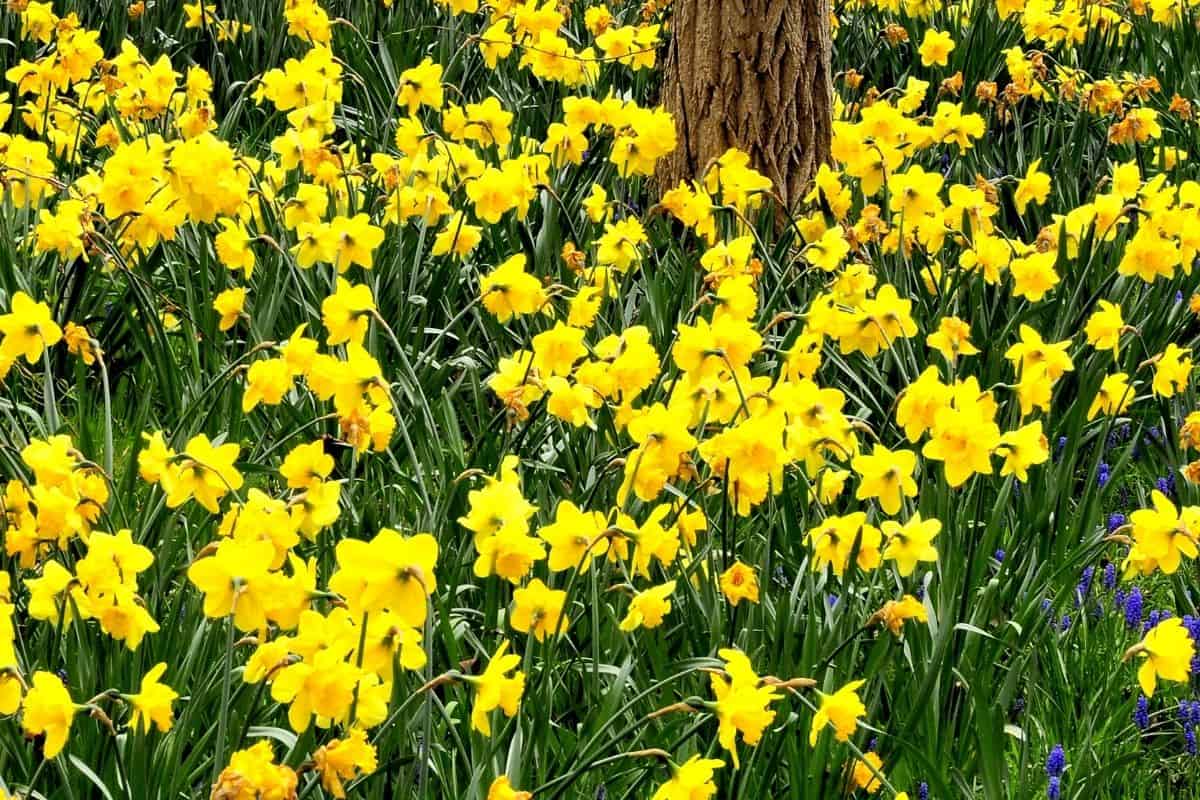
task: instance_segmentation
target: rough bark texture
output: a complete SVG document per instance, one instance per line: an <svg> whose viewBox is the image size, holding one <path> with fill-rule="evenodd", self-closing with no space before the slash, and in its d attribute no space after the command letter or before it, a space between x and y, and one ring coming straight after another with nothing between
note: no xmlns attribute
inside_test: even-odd
<svg viewBox="0 0 1200 800"><path fill-rule="evenodd" d="M673 35L663 89L665 106L674 114L680 141L662 176L669 188L682 179L697 178L709 162L733 145L749 153L755 167L771 178L788 207L797 203L818 166L828 158L831 136L832 100L830 17L830 0L675 0L672 21Z"/></svg>

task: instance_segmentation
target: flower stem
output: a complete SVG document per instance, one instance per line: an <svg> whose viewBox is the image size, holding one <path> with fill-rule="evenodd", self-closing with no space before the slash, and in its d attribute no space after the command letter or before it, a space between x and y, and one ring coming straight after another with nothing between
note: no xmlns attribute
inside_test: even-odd
<svg viewBox="0 0 1200 800"><path fill-rule="evenodd" d="M233 606L229 617L223 667L221 705L219 711L215 754L212 775L212 785L216 787L224 762L225 740L228 721L233 666L232 661L235 633L235 627L233 619L233 613L236 607L237 595L235 591Z"/></svg>

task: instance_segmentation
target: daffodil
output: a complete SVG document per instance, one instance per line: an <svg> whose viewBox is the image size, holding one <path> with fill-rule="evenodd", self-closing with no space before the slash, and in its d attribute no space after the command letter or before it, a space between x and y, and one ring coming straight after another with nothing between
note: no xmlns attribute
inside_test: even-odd
<svg viewBox="0 0 1200 800"><path fill-rule="evenodd" d="M1196 646L1180 618L1172 617L1163 621L1148 631L1144 639L1125 654L1127 659L1134 656L1144 659L1137 673L1138 683L1143 693L1148 697L1153 696L1159 679L1186 683L1189 679L1191 662L1196 652Z"/></svg>
<svg viewBox="0 0 1200 800"><path fill-rule="evenodd" d="M566 597L566 591L549 589L541 579L534 578L524 587L515 590L513 594L514 607L509 618L511 626L518 631L528 633L540 642L550 635L560 635L566 632L569 626L569 620L563 613Z"/></svg>
<svg viewBox="0 0 1200 800"><path fill-rule="evenodd" d="M901 509L902 497L916 497L917 487L913 474L918 460L914 452L907 450L890 450L882 445L877 444L870 455L858 455L851 462L852 469L859 474L861 480L856 495L857 499L877 498L884 513L895 514Z"/></svg>
<svg viewBox="0 0 1200 800"><path fill-rule="evenodd" d="M651 587L634 595L627 613L619 625L621 631L628 632L641 627L652 629L662 624L664 618L672 609L671 596L675 589L676 581L669 581L663 584Z"/></svg>
<svg viewBox="0 0 1200 800"><path fill-rule="evenodd" d="M65 748L74 717L79 708L73 701L61 679L52 673L38 670L33 676L32 684L22 704L21 725L28 734L35 736L44 734L43 755L45 759L53 759Z"/></svg>
<svg viewBox="0 0 1200 800"><path fill-rule="evenodd" d="M810 746L815 746L821 731L827 727L833 727L837 741L847 741L857 727L858 719L866 714L866 708L858 695L858 691L866 682L862 680L856 680L847 684L832 694L828 695L818 691L819 705L813 717L809 738Z"/></svg>
<svg viewBox="0 0 1200 800"><path fill-rule="evenodd" d="M714 674L710 676L711 687L715 696L716 715L719 723L718 738L721 745L730 752L736 769L740 766L736 743L739 733L745 745L754 746L758 744L766 728L775 719L775 711L770 707L772 703L782 698L782 694L769 685L762 685L759 677L754 671L747 656L740 651L732 648L724 648L717 653L725 662L725 676Z"/></svg>
<svg viewBox="0 0 1200 800"><path fill-rule="evenodd" d="M886 544L883 550L883 559L896 562L898 571L903 576L911 575L919 562L937 562L938 552L932 541L941 531L941 522L936 519L922 519L918 511L904 525L892 520L885 520L882 524L882 532L886 539Z"/></svg>
<svg viewBox="0 0 1200 800"><path fill-rule="evenodd" d="M509 643L506 639L490 658L484 673L469 679L476 691L475 701L471 713L472 728L485 736L491 736L489 714L498 708L509 718L517 715L525 684L525 673L516 669L521 663L520 656L507 652Z"/></svg>
<svg viewBox="0 0 1200 800"><path fill-rule="evenodd" d="M152 725L164 733L171 729L173 721L172 703L178 698L178 694L170 687L160 682L167 669L167 663L159 663L142 677L139 691L135 694L129 695L128 699L133 708L132 726L145 732L149 731Z"/></svg>

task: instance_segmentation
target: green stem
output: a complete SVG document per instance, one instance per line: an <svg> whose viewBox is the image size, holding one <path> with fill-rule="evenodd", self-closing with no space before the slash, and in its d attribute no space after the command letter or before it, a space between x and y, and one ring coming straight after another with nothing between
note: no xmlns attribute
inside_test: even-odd
<svg viewBox="0 0 1200 800"><path fill-rule="evenodd" d="M113 474L114 454L113 431L111 397L109 378L105 362L102 354L97 346L97 354L96 359L100 369L105 413L105 469L110 478Z"/></svg>
<svg viewBox="0 0 1200 800"><path fill-rule="evenodd" d="M53 434L59 427L59 419L57 411L56 397L54 389L49 348L44 348L43 353L45 375L43 396L44 400L44 413L49 433Z"/></svg>
<svg viewBox="0 0 1200 800"><path fill-rule="evenodd" d="M219 712L215 754L212 775L212 785L216 786L224 763L224 752L231 691L235 626L233 617L237 602L237 595L235 591L233 606L230 612L223 665L222 688L222 697Z"/></svg>

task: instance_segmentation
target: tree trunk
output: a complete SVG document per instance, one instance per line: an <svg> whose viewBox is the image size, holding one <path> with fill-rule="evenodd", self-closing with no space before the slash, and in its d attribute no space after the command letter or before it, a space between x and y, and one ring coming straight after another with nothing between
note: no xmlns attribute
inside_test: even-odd
<svg viewBox="0 0 1200 800"><path fill-rule="evenodd" d="M663 88L665 106L674 116L680 139L676 150L669 158L661 175L669 188L682 180L698 178L708 163L733 146L750 154L752 165L770 178L789 209L799 202L818 166L828 158L831 139L832 104L830 0L675 0L671 23L673 35Z"/></svg>

